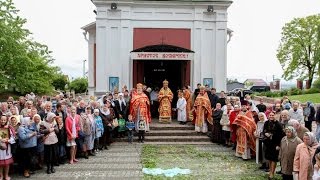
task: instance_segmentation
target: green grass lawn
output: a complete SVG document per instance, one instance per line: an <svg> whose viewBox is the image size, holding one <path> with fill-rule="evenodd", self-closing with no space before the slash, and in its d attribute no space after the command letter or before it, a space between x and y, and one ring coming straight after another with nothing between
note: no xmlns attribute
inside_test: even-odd
<svg viewBox="0 0 320 180"><path fill-rule="evenodd" d="M303 103L309 101L313 102L314 103L320 103L320 93L315 93L317 94L309 94L299 95L289 96L290 101L291 100L295 100L299 101Z"/></svg>
<svg viewBox="0 0 320 180"><path fill-rule="evenodd" d="M162 179L191 180L196 179L200 180L204 179L225 180L263 180L267 179L267 173L258 170L258 166L254 160L244 161L240 158L235 157L231 148L227 148L213 144L213 145L198 146L186 145L144 145L142 151L141 160L144 168L157 168L168 169L177 167L191 170L191 174L187 175L181 175L170 178L163 176L164 175L158 176L144 175L144 180L164 180ZM276 175L276 179L280 179L280 176Z"/></svg>

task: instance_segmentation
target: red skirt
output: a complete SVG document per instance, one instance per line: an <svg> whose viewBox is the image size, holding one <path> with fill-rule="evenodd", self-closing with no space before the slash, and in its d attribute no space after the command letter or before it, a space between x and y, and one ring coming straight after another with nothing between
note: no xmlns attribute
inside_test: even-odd
<svg viewBox="0 0 320 180"><path fill-rule="evenodd" d="M14 162L12 156L11 158L3 160L0 160L0 167L6 166L12 164Z"/></svg>

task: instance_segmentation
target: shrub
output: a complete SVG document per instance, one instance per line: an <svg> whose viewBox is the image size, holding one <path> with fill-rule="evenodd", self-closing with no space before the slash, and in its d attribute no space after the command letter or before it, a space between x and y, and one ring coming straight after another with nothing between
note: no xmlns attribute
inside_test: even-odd
<svg viewBox="0 0 320 180"><path fill-rule="evenodd" d="M312 87L318 89L320 89L320 78L318 78L318 79L314 81Z"/></svg>
<svg viewBox="0 0 320 180"><path fill-rule="evenodd" d="M302 94L302 90L301 90L297 88L291 88L290 91L290 95L298 95Z"/></svg>
<svg viewBox="0 0 320 180"><path fill-rule="evenodd" d="M282 97L288 95L288 90L284 90L280 91L280 96Z"/></svg>
<svg viewBox="0 0 320 180"><path fill-rule="evenodd" d="M315 87L313 87L311 88L307 90L306 89L306 94L309 94L320 93L320 89Z"/></svg>

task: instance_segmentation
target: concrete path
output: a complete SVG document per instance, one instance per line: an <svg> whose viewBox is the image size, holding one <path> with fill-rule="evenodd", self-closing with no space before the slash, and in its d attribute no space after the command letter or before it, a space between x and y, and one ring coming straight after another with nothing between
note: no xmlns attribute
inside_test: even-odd
<svg viewBox="0 0 320 180"><path fill-rule="evenodd" d="M89 159L79 159L79 162L73 165L67 164L56 167L56 173L50 175L46 174L45 170L36 171L36 174L32 175L29 179L66 179L70 180L75 179L89 179L93 180L102 179L123 179L138 180L143 178L142 170L142 166L140 160L142 145L137 143L130 144L126 143L113 143L108 150L104 150L99 152L96 156L90 156ZM22 176L17 175L11 175L12 179L27 179Z"/></svg>

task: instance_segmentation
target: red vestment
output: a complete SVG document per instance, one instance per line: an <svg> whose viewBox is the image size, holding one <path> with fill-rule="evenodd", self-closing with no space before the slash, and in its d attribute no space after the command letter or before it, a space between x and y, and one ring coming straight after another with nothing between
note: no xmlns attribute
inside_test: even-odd
<svg viewBox="0 0 320 180"><path fill-rule="evenodd" d="M192 114L190 113L192 106L191 92L187 89L186 89L183 91L184 97L187 103L186 107L187 121L191 121L190 120L192 116Z"/></svg>
<svg viewBox="0 0 320 180"><path fill-rule="evenodd" d="M212 117L212 113L211 104L208 96L207 93L204 93L204 95L199 94L196 99L194 103L195 112L194 113L194 117L195 125L199 127L202 127L203 124L206 119L212 126L213 122Z"/></svg>
<svg viewBox="0 0 320 180"><path fill-rule="evenodd" d="M135 90L132 94L132 96L130 102L130 115L132 115L133 121L136 122L138 115L143 116L146 122L151 123L150 103L149 99L145 93L137 93ZM138 114L138 109L139 111L140 114Z"/></svg>
<svg viewBox="0 0 320 180"><path fill-rule="evenodd" d="M236 118L232 124L237 126L237 129L240 129L242 132L240 137L237 137L237 151L240 151L240 154L244 152L246 150L243 148L247 147L249 148L254 152L251 154L255 154L256 148L256 139L254 135L254 131L255 132L257 127L252 114L250 111L248 111L244 114L238 114ZM245 143L246 144L241 144L241 143Z"/></svg>
<svg viewBox="0 0 320 180"><path fill-rule="evenodd" d="M233 123L240 111L231 111L229 117L230 124L230 128L232 133L231 138L231 140L234 144L236 141L236 127L237 126L233 125Z"/></svg>

